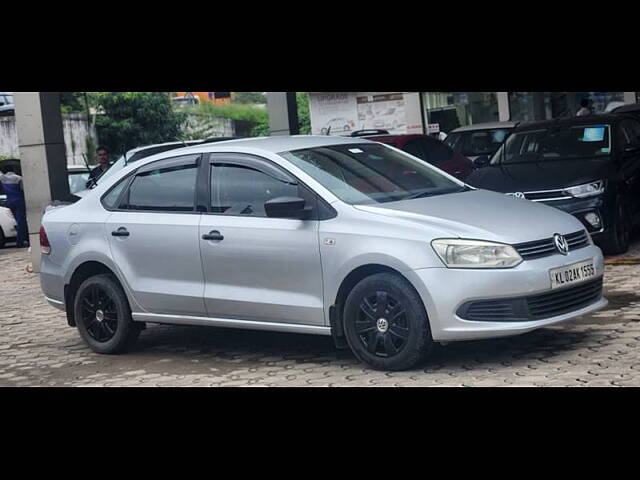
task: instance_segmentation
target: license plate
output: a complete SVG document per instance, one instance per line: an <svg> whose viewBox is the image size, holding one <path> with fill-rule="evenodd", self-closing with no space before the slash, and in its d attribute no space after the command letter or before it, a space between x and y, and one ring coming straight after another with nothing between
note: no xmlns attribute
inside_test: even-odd
<svg viewBox="0 0 640 480"><path fill-rule="evenodd" d="M592 259L570 265L550 270L551 287L552 289L561 288L572 284L579 283L592 278L596 276L595 266Z"/></svg>

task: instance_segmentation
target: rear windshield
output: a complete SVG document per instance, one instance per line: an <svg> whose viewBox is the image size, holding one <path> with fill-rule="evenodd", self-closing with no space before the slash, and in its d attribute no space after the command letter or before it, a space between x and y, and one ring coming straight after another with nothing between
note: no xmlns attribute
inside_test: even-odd
<svg viewBox="0 0 640 480"><path fill-rule="evenodd" d="M473 156L490 155L494 154L509 134L512 129L504 128L492 129L452 133L446 138L445 143L455 150L466 156Z"/></svg>
<svg viewBox="0 0 640 480"><path fill-rule="evenodd" d="M603 157L611 155L611 143L610 126L606 124L592 124L594 125L566 126L519 132L511 134L493 157L491 163L496 164L522 163L569 159Z"/></svg>

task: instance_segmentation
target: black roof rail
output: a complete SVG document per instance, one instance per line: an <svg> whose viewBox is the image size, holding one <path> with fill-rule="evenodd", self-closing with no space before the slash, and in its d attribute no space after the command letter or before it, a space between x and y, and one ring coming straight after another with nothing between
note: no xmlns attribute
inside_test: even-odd
<svg viewBox="0 0 640 480"><path fill-rule="evenodd" d="M390 132L386 130L376 129L363 129L365 130L360 130L352 132L350 135L352 137L357 137L373 135L388 135L391 133Z"/></svg>
<svg viewBox="0 0 640 480"><path fill-rule="evenodd" d="M240 137L212 137L210 138L205 139L201 142L204 144L209 143L214 143L224 141L240 139Z"/></svg>

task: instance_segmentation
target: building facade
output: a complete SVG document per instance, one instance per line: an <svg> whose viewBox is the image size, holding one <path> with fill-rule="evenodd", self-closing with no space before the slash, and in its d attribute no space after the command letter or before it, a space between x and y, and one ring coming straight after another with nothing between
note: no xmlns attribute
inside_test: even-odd
<svg viewBox="0 0 640 480"><path fill-rule="evenodd" d="M309 92L312 134L344 135L354 130L373 129L383 129L393 133L424 133L437 130L447 133L458 127L481 123L503 121L532 121L575 116L583 100L587 100L593 113L603 113L623 104L636 103L639 99L638 92Z"/></svg>

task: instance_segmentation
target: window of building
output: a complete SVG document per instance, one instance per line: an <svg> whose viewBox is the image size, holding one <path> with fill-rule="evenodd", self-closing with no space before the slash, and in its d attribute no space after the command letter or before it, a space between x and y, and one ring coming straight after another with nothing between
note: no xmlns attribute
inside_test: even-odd
<svg viewBox="0 0 640 480"><path fill-rule="evenodd" d="M440 131L447 133L458 127L474 124L499 121L497 96L496 92L423 92L423 98L425 117L430 124L440 124Z"/></svg>
<svg viewBox="0 0 640 480"><path fill-rule="evenodd" d="M605 112L610 104L624 101L624 92L509 92L510 120L525 122L568 117L574 117L580 108L582 100L587 100L591 111L595 114Z"/></svg>

